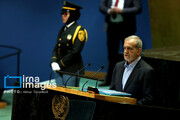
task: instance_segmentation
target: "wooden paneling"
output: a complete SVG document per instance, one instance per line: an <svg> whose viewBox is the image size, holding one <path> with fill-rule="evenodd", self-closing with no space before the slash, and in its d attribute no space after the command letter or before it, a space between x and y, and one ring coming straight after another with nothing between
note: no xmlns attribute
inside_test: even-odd
<svg viewBox="0 0 180 120"><path fill-rule="evenodd" d="M153 48L167 47L168 46L180 45L180 15L179 10L180 12L180 1L178 0L149 0L150 19L151 25L151 30L152 38Z"/></svg>
<svg viewBox="0 0 180 120"><path fill-rule="evenodd" d="M98 72L94 77L98 79L104 79L106 77L107 73L105 72ZM95 74L97 72L95 71L85 71L85 76L91 76Z"/></svg>

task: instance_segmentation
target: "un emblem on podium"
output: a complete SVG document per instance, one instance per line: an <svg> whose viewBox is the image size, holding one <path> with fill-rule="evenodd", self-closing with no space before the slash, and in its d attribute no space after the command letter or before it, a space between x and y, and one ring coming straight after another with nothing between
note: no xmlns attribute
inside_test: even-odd
<svg viewBox="0 0 180 120"><path fill-rule="evenodd" d="M52 100L52 110L55 117L57 119L61 120L65 120L65 119L67 116L69 112L69 101L68 97L66 97L62 95L55 95Z"/></svg>

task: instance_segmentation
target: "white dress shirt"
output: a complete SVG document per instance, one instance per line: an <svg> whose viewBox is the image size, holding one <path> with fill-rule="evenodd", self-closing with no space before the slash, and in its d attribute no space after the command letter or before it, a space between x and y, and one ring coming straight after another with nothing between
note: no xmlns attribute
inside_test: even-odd
<svg viewBox="0 0 180 120"><path fill-rule="evenodd" d="M121 9L125 8L124 7L124 0L119 0L117 7ZM111 8L114 8L115 6L116 0L112 0L112 3Z"/></svg>
<svg viewBox="0 0 180 120"><path fill-rule="evenodd" d="M64 31L68 28L74 23L76 22L74 21L72 22L67 25L66 26L64 29Z"/></svg>
<svg viewBox="0 0 180 120"><path fill-rule="evenodd" d="M119 0L117 7L123 10L124 6L124 0ZM111 8L114 8L115 6L116 0L112 0L112 3ZM110 13L110 9L108 9L107 13L108 11L108 15Z"/></svg>
<svg viewBox="0 0 180 120"><path fill-rule="evenodd" d="M124 90L125 85L128 79L134 68L138 62L141 58L141 55L140 57L131 63L132 64L127 65L127 60L126 63L124 65L125 69L123 74L122 85L123 90Z"/></svg>

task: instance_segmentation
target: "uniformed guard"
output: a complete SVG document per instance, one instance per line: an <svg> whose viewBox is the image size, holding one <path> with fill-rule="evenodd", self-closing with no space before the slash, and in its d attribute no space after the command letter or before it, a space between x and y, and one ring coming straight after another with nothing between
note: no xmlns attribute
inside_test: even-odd
<svg viewBox="0 0 180 120"><path fill-rule="evenodd" d="M85 43L87 40L87 31L80 25L76 22L79 19L80 15L80 9L82 9L83 8L79 6L66 1L63 1L63 6L61 12L62 18L62 22L66 24L60 29L60 30L58 34L57 41L57 42L54 48L53 53L51 60L51 66L53 70L54 71L58 71L60 70L68 72L75 73L79 70L84 67L81 55L81 52ZM55 73L55 77L56 83L58 86L63 85L65 85L66 81L70 76L69 75L65 75L59 74L56 72ZM79 80L75 77L73 77L68 81L67 86L79 86ZM84 74L84 71L80 71L82 72L78 74Z"/></svg>

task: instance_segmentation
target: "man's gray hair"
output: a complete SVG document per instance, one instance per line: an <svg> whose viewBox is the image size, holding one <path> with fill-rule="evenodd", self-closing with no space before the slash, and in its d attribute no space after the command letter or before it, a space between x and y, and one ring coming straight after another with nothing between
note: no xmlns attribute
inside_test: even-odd
<svg viewBox="0 0 180 120"><path fill-rule="evenodd" d="M124 41L132 39L136 40L136 44L135 47L138 48L142 48L142 44L143 46L142 41L143 40L139 39L141 38L135 35L132 35L130 36L124 39L126 40Z"/></svg>

